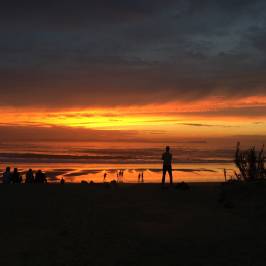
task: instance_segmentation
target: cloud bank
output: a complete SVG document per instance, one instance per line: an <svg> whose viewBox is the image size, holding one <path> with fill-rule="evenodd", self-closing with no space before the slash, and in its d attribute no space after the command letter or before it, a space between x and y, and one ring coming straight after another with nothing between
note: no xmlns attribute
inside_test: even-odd
<svg viewBox="0 0 266 266"><path fill-rule="evenodd" d="M13 0L2 4L0 11L0 32L1 36L0 49L0 106L88 107L93 106L138 105L154 103L162 103L175 100L189 102L215 96L221 96L227 99L266 95L266 21L265 17L266 2L262 0L249 1L245 0L205 0L201 1L193 0L159 1L144 0L60 1L23 1Z"/></svg>

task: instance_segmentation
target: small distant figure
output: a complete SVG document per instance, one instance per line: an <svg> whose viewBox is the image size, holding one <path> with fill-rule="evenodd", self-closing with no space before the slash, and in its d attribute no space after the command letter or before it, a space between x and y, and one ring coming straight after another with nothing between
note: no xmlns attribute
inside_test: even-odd
<svg viewBox="0 0 266 266"><path fill-rule="evenodd" d="M138 176L138 183L142 182L141 181L141 173L139 173Z"/></svg>
<svg viewBox="0 0 266 266"><path fill-rule="evenodd" d="M165 185L165 177L167 172L168 172L170 180L170 185L173 185L172 167L172 154L170 152L170 147L168 146L166 146L166 151L162 154L163 166L163 170L162 183L162 187L166 186Z"/></svg>
<svg viewBox="0 0 266 266"><path fill-rule="evenodd" d="M124 173L124 170L120 170L119 172L119 176L122 177L123 177Z"/></svg>
<svg viewBox="0 0 266 266"><path fill-rule="evenodd" d="M107 173L105 171L103 181L105 182L107 177Z"/></svg>
<svg viewBox="0 0 266 266"><path fill-rule="evenodd" d="M225 183L227 180L227 173L226 169L224 169L224 173Z"/></svg>
<svg viewBox="0 0 266 266"><path fill-rule="evenodd" d="M33 184L35 180L34 181L34 177L33 170L31 169L29 169L26 174L26 176L25 183L28 184Z"/></svg>
<svg viewBox="0 0 266 266"><path fill-rule="evenodd" d="M63 185L65 184L65 181L63 177L62 177L60 181L60 184Z"/></svg>
<svg viewBox="0 0 266 266"><path fill-rule="evenodd" d="M18 171L17 167L16 169L15 167L14 170L12 174L12 182L15 184L20 184L22 181L22 177Z"/></svg>
<svg viewBox="0 0 266 266"><path fill-rule="evenodd" d="M117 178L118 182L122 182L123 180L124 171L123 170L119 170L117 173Z"/></svg>
<svg viewBox="0 0 266 266"><path fill-rule="evenodd" d="M41 171L43 170L38 170L35 176L35 182L38 183L47 183L47 180L45 174Z"/></svg>
<svg viewBox="0 0 266 266"><path fill-rule="evenodd" d="M3 174L3 183L6 184L10 184L11 182L12 177L10 169L10 167L6 167L6 170Z"/></svg>
<svg viewBox="0 0 266 266"><path fill-rule="evenodd" d="M141 177L141 183L144 183L144 172L142 170Z"/></svg>

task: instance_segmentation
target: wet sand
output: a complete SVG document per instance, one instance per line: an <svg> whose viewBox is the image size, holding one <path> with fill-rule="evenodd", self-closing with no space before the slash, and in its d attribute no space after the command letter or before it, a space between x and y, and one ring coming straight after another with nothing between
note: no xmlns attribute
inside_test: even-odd
<svg viewBox="0 0 266 266"><path fill-rule="evenodd" d="M0 264L5 266L12 265L42 266L55 265L151 265L236 265L266 265L266 184L254 184L222 186L218 183L196 183L190 185L190 190L184 191L173 189L161 190L158 184L124 184L112 187L100 184L34 185L12 185L8 186L0 185L1 218L0 223L1 229Z"/></svg>
<svg viewBox="0 0 266 266"><path fill-rule="evenodd" d="M45 173L49 182L59 183L61 178L63 178L69 183L79 183L83 180L89 182L91 181L99 183L103 182L104 174L107 173L106 181L110 182L110 181L118 179L117 175L122 169L123 173L123 176L118 178L125 183L138 183L138 175L143 172L144 176L144 181L147 183L160 183L162 178L162 164L108 164L110 165L102 164L97 164L93 165L69 163L67 164L53 163L47 164L43 163L31 164L16 164L12 163L6 164L0 163L0 176L2 176L2 172L6 170L6 166L10 166L12 168L17 167L22 175L24 181L25 179L25 174L30 167L35 172L41 168ZM224 169L227 169L227 176L234 175L234 164L218 164L210 163L208 164L173 164L173 171L174 181L179 182L183 181L188 182L220 182L224 181Z"/></svg>

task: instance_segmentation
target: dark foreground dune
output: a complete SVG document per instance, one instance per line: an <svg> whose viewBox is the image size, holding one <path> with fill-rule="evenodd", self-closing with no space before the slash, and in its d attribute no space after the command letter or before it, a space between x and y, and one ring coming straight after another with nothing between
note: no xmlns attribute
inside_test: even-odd
<svg viewBox="0 0 266 266"><path fill-rule="evenodd" d="M134 265L235 265L266 265L266 184L233 185L223 187L223 191L220 184L192 184L189 191L171 190L161 190L158 185L124 185L117 187L106 187L102 185L69 184L67 185L40 185L0 186L1 217L0 222L1 230L0 265L25 265L29 266L68 265L119 265L123 266Z"/></svg>

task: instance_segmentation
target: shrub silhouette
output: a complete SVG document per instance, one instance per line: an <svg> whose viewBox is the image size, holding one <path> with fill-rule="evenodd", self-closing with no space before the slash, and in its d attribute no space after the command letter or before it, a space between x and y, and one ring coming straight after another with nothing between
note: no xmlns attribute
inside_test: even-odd
<svg viewBox="0 0 266 266"><path fill-rule="evenodd" d="M237 179L247 181L249 181L261 179L265 179L266 177L265 161L264 150L264 144L260 152L256 152L255 146L247 150L243 151L240 150L240 142L238 142L237 145L235 156L235 163L238 169L239 169L239 173L235 173Z"/></svg>

